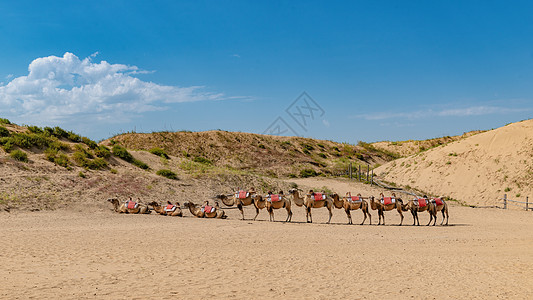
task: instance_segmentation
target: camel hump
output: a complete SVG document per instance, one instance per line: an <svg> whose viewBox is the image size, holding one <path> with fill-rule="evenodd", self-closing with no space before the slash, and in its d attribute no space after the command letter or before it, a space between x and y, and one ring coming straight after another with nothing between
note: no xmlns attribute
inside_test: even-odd
<svg viewBox="0 0 533 300"><path fill-rule="evenodd" d="M434 203L438 206L440 206L444 204L443 200L440 198L434 198L432 202Z"/></svg>
<svg viewBox="0 0 533 300"><path fill-rule="evenodd" d="M359 196L352 196L349 198L350 202L357 203L358 203L362 202L362 198Z"/></svg>
<svg viewBox="0 0 533 300"><path fill-rule="evenodd" d="M216 208L212 206L207 205L203 207L202 208L202 212L208 213L212 213L216 211Z"/></svg>

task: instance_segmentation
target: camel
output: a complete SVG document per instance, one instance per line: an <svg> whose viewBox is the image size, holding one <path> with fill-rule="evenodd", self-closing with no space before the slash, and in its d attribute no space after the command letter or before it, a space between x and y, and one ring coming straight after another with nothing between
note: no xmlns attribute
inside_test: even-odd
<svg viewBox="0 0 533 300"><path fill-rule="evenodd" d="M130 196L129 200L124 203L120 203L120 201L116 198L111 198L107 200L108 202L112 203L114 208L115 212L133 214L148 214L152 213L148 206L139 202L134 202Z"/></svg>
<svg viewBox="0 0 533 300"><path fill-rule="evenodd" d="M294 204L300 207L302 207L304 204L304 198L300 196L299 191L302 191L298 189L291 189L288 191L290 195L291 194Z"/></svg>
<svg viewBox="0 0 533 300"><path fill-rule="evenodd" d="M191 214L199 218L220 218L225 219L226 217L224 213L217 213L217 208L212 206L207 205L209 203L203 202L207 206L200 207L197 205L191 202L186 202L185 201L184 206L188 208Z"/></svg>
<svg viewBox="0 0 533 300"><path fill-rule="evenodd" d="M216 198L221 200L226 206L232 206L236 204L242 215L242 220L245 220L244 215L244 211L243 207L253 204L256 210L256 214L253 220L256 220L260 209L266 208L266 199L264 199L259 195L257 195L255 191L252 187L248 192L243 190L241 190L233 194L231 198L226 195L217 195Z"/></svg>
<svg viewBox="0 0 533 300"><path fill-rule="evenodd" d="M312 217L311 208L317 208L326 207L329 212L329 220L325 223L329 224L331 220L332 216L332 212L333 202L332 198L326 195L325 192L321 193L316 193L311 189L304 199L304 205L306 208L306 219L308 223L312 223Z"/></svg>
<svg viewBox="0 0 533 300"><path fill-rule="evenodd" d="M274 221L274 215L273 210L276 209L285 208L287 211L287 218L284 222L290 222L292 218L291 203L290 199L287 197L283 195L283 191L280 191L279 194L273 194L269 191L267 196L265 197L266 199L266 208L269 213L270 219L270 221Z"/></svg>
<svg viewBox="0 0 533 300"><path fill-rule="evenodd" d="M419 226L418 212L422 212L427 211L430 216L430 220L426 226L429 226L435 216L436 217L435 205L428 200L426 196L422 198L418 198L413 200L409 200L407 204L402 205L402 211L410 211L413 217L413 226L417 224Z"/></svg>
<svg viewBox="0 0 533 300"><path fill-rule="evenodd" d="M161 215L172 216L177 216L181 217L183 216L181 208L179 202L176 202L175 206L174 204L173 204L169 201L167 201L167 205L163 207L158 202L154 201L148 204L154 208L154 212L161 214Z"/></svg>
<svg viewBox="0 0 533 300"><path fill-rule="evenodd" d="M395 209L397 210L401 217L401 220L399 226L401 226L403 222L404 217L402 213L402 206L403 202L402 199L396 197L395 193L392 193L392 197L384 197L383 193L380 193L380 201L376 201L372 195L370 198L370 205L373 210L378 210L378 214L379 220L378 225L381 225L381 220L383 217L383 225L385 225L384 211L387 211Z"/></svg>
<svg viewBox="0 0 533 300"><path fill-rule="evenodd" d="M448 225L448 221L449 217L448 212L448 206L447 204L442 197L440 198L434 198L430 199L430 202L434 205L435 209L435 211L434 218L435 218L433 226L435 225L437 218L437 212L441 211L443 216L443 219L440 225L444 225L444 220L446 219L446 223L445 225Z"/></svg>
<svg viewBox="0 0 533 300"><path fill-rule="evenodd" d="M204 212L204 217L207 218L219 218L223 219L227 218L224 211L220 209L218 201L215 201L215 206L211 206L207 200L202 204L201 208Z"/></svg>
<svg viewBox="0 0 533 300"><path fill-rule="evenodd" d="M360 225L363 225L366 220L368 214L369 219L369 223L371 226L371 215L368 208L369 206L367 201L359 194L353 197L349 191L342 200L345 211L348 218L348 224L353 224L351 214L351 210L361 209L364 214L364 219ZM337 195L333 195L334 199L340 197Z"/></svg>

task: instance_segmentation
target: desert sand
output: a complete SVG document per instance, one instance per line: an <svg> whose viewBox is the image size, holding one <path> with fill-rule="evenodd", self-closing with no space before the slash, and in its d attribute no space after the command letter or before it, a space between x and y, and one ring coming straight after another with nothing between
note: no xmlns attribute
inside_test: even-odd
<svg viewBox="0 0 533 300"><path fill-rule="evenodd" d="M183 219L156 215L123 215L114 213L108 208L78 207L53 211L0 213L0 298L5 299L132 299L409 299L527 299L533 296L533 213L524 211L462 207L453 204L450 208L450 226L412 226L412 217L407 211L403 226L397 226L399 219L396 211L386 212L387 226L377 226L377 213L371 210L374 225L346 225L347 219L343 210L335 209L331 225L326 224L327 209L314 209L314 224L306 224L303 207L294 207L293 223L268 222L268 212L261 211L257 221L241 220L238 209L225 209L230 218L226 220L193 218L187 210ZM339 191L362 189L360 185L346 181L304 179L298 184L314 187L326 186ZM287 213L283 209L275 212L276 220L284 220ZM361 210L352 213L355 224L362 220ZM254 215L254 209L246 206L245 215L248 219ZM424 212L419 219L425 224L430 218Z"/></svg>

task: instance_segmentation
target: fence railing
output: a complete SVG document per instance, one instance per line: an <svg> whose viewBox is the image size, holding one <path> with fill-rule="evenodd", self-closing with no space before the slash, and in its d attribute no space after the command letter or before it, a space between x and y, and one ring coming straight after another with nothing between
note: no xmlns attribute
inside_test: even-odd
<svg viewBox="0 0 533 300"><path fill-rule="evenodd" d="M512 199L507 199L507 194L504 194L504 196L501 200L503 201L503 209L507 209L507 205L512 205L522 207L526 209L524 210L533 210L533 207L530 207L529 202L529 197L526 197L526 201L525 202L521 201L511 200Z"/></svg>

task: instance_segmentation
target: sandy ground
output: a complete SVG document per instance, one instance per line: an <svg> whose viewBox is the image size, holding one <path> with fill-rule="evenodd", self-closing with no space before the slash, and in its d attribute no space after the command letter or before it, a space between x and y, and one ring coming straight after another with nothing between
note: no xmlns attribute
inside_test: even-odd
<svg viewBox="0 0 533 300"><path fill-rule="evenodd" d="M314 209L314 224L306 224L303 207L294 207L293 223L269 222L267 211L261 211L257 221L240 221L238 209L227 209L229 220L196 219L187 212L182 219L155 215L121 215L102 209L94 211L88 208L28 213L24 212L0 213L0 298L5 299L99 299L404 299L457 299L466 298L489 299L525 299L533 296L533 212L493 209L481 209L453 206L450 210L450 226L413 227L411 215L406 215L405 226L398 227L399 217L396 212L387 212L387 226L346 225L346 214L341 210L335 210L331 225L324 224L328 212L324 209ZM276 220L285 220L286 211L276 211ZM353 213L355 223L362 221L362 213L357 211ZM251 218L255 212L247 206L245 216ZM429 217L425 212L420 218L426 223ZM378 215L373 211L373 225Z"/></svg>

